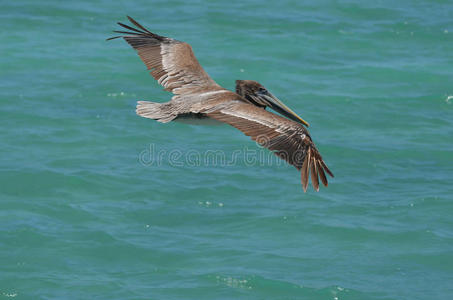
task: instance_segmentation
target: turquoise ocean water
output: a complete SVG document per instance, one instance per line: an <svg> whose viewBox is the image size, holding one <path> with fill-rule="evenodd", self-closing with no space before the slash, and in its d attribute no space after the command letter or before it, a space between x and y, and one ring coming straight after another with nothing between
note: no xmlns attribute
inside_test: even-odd
<svg viewBox="0 0 453 300"><path fill-rule="evenodd" d="M283 1L265 4L261 1L22 1L2 1L0 48L0 299L451 299L453 288L453 5L452 1ZM129 14L152 30L190 43L204 68L220 84L232 90L236 79L257 79L311 124L311 135L336 177L319 192L302 192L299 173L293 167L268 158L267 153L234 128L197 126L176 123L162 124L135 116L135 100L167 101L170 97L150 76L134 51L123 40L105 41ZM248 150L255 154L253 161L245 157Z"/></svg>

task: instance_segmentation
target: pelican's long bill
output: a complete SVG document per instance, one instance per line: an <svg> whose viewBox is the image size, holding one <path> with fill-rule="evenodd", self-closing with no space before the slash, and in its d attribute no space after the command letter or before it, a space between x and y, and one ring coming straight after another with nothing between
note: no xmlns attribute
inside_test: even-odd
<svg viewBox="0 0 453 300"><path fill-rule="evenodd" d="M309 127L309 123L304 120L300 117L271 93L267 91L265 94L261 94L260 96L266 100L271 108L289 118L295 121L303 124L308 127Z"/></svg>

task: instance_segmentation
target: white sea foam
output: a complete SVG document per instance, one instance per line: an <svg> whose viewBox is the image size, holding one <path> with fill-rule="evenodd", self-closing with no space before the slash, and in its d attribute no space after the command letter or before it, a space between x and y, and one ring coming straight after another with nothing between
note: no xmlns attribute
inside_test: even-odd
<svg viewBox="0 0 453 300"><path fill-rule="evenodd" d="M13 298L17 296L19 294L15 293L3 293L4 296L8 298Z"/></svg>
<svg viewBox="0 0 453 300"><path fill-rule="evenodd" d="M129 96L134 97L137 95L133 94L128 94L124 92L119 92L117 93L107 93L107 96L110 97L116 97Z"/></svg>
<svg viewBox="0 0 453 300"><path fill-rule="evenodd" d="M218 283L222 283L230 287L237 288L244 288L251 289L252 287L248 284L248 280L246 279L241 279L235 278L228 276L225 277L221 276L216 276Z"/></svg>

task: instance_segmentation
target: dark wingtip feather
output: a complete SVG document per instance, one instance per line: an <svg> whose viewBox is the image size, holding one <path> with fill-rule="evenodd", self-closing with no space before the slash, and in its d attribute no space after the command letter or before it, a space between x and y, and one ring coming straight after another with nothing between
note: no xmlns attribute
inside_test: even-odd
<svg viewBox="0 0 453 300"><path fill-rule="evenodd" d="M120 22L117 22L117 24L129 30L131 30L137 32L141 34L145 34L146 33L137 29L127 25Z"/></svg>
<svg viewBox="0 0 453 300"><path fill-rule="evenodd" d="M114 39L121 38L121 36L114 36L116 37L111 37L106 39L106 41L113 40Z"/></svg>
<svg viewBox="0 0 453 300"><path fill-rule="evenodd" d="M131 17L129 16L127 16L127 17L131 23L132 23L136 26L143 30L145 35L152 37L155 39L156 39L159 41L163 41L168 38L165 37L151 32Z"/></svg>
<svg viewBox="0 0 453 300"><path fill-rule="evenodd" d="M304 194L307 190L305 186L305 181L307 181L306 176L305 178L305 174L302 169L301 174L301 184L304 192Z"/></svg>
<svg viewBox="0 0 453 300"><path fill-rule="evenodd" d="M139 28L139 29L133 27L122 23L121 22L117 22L117 24L126 29L131 31L122 31L116 30L113 32L117 33L124 34L134 37L136 37L151 38L161 42L169 38L167 38L151 32L141 25L139 23L129 16L127 16L130 22ZM120 37L124 37L122 36L117 36L119 37L115 37L107 39L107 40L114 39Z"/></svg>
<svg viewBox="0 0 453 300"><path fill-rule="evenodd" d="M302 166L301 175L302 187L303 185L304 192L306 192L308 185L309 173L310 167L311 153L312 152L308 151L305 158Z"/></svg>
<svg viewBox="0 0 453 300"><path fill-rule="evenodd" d="M324 185L325 186L327 187L328 186L328 182L322 166L319 160L317 160L317 167L319 176L321 180Z"/></svg>
<svg viewBox="0 0 453 300"><path fill-rule="evenodd" d="M334 177L334 176L333 174L324 162L325 161L321 160L321 164L322 164L324 170L332 177Z"/></svg>
<svg viewBox="0 0 453 300"><path fill-rule="evenodd" d="M319 191L319 183L317 167L316 160L314 157L311 164L311 177L313 188L317 191Z"/></svg>
<svg viewBox="0 0 453 300"><path fill-rule="evenodd" d="M307 161L305 158L301 171L301 182L304 192L306 192L308 184L307 171L306 173L307 165Z"/></svg>
<svg viewBox="0 0 453 300"><path fill-rule="evenodd" d="M114 31L112 32L118 33L125 34L129 35L138 36L138 34L132 32L118 31ZM106 41L107 41L119 38L123 38L125 36L115 36L113 37L107 38Z"/></svg>
<svg viewBox="0 0 453 300"><path fill-rule="evenodd" d="M151 32L144 27L132 18L133 17L128 16L127 17L132 24L133 22L133 24L141 29L146 32L151 34Z"/></svg>
<svg viewBox="0 0 453 300"><path fill-rule="evenodd" d="M143 34L134 33L136 32L121 31L116 30L112 32L118 33L130 35L136 36L140 36Z"/></svg>

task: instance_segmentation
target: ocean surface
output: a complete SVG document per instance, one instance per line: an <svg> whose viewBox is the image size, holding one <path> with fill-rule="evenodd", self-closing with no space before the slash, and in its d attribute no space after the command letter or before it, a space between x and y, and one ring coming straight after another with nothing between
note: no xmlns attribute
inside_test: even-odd
<svg viewBox="0 0 453 300"><path fill-rule="evenodd" d="M255 1L20 1L1 1L0 21L0 299L412 299L452 299L453 287L453 1L446 1ZM298 170L278 160L234 128L227 126L198 126L176 123L163 124L135 115L136 100L164 102L172 97L150 77L139 57L123 40L105 41L118 26L117 21L126 22L128 14L156 33L188 42L206 71L221 85L232 90L236 79L258 80L309 123L311 136L335 176L326 189L302 191Z"/></svg>

